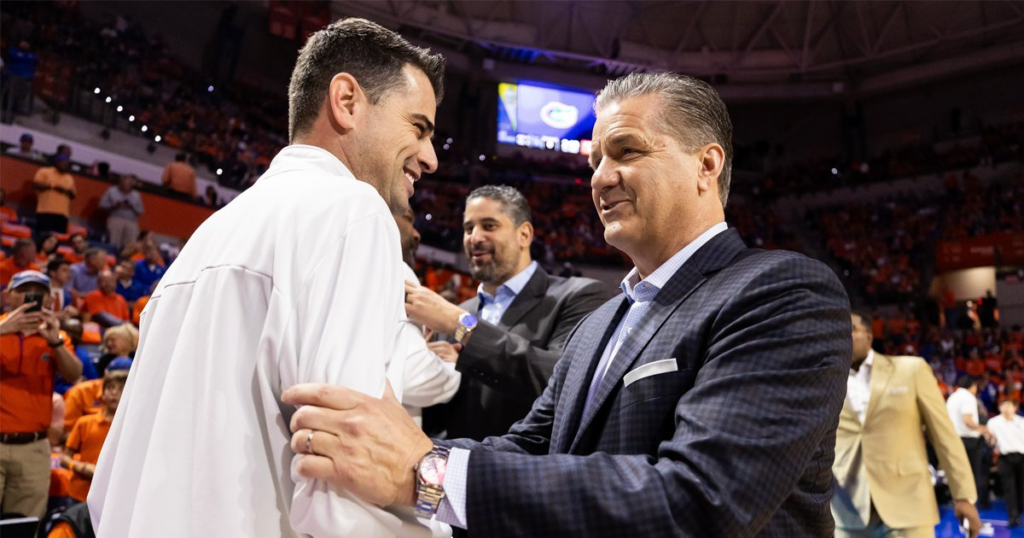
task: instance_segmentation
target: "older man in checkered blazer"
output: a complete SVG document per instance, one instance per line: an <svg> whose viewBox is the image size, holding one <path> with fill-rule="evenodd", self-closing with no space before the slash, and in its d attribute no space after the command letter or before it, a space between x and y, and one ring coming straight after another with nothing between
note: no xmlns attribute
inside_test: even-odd
<svg viewBox="0 0 1024 538"><path fill-rule="evenodd" d="M730 116L710 85L689 77L667 74L636 74L611 82L599 95L591 161L593 197L609 243L629 255L636 265L622 282L623 293L584 319L570 336L548 386L528 416L503 436L477 442L462 440L435 443L419 433L392 398L377 400L342 388L298 385L284 394L284 402L307 405L293 415L293 450L307 453L296 466L300 474L327 479L377 505L405 504L481 536L832 536L834 526L830 510L835 436L850 364L851 335L847 296L830 269L793 252L750 250L724 222L732 153Z"/></svg>

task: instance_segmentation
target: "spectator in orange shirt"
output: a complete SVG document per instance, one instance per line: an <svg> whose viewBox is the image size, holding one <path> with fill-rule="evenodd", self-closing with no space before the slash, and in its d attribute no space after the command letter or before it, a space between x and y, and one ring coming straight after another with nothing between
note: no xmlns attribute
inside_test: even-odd
<svg viewBox="0 0 1024 538"><path fill-rule="evenodd" d="M21 514L32 517L42 517L45 511L50 480L50 450L48 434L52 419L53 386L56 373L70 379L77 379L81 374L81 364L71 351L69 339L59 329L59 322L50 310L49 279L39 271L24 271L12 277L9 299L11 312L0 317L0 364L3 374L0 378L0 474L4 478L0 486L0 512Z"/></svg>
<svg viewBox="0 0 1024 538"><path fill-rule="evenodd" d="M162 184L170 191L185 195L193 199L196 197L196 182L195 171L186 161L186 156L183 152L177 154L174 162L167 165L162 177Z"/></svg>
<svg viewBox="0 0 1024 538"><path fill-rule="evenodd" d="M120 325L130 320L130 314L126 300L116 292L117 282L115 275L107 269L103 269L98 275L97 280L98 288L85 296L85 304L83 314L83 323L95 322L104 327L111 327Z"/></svg>
<svg viewBox="0 0 1024 538"><path fill-rule="evenodd" d="M64 397L65 402L63 423L64 433L70 433L76 424L82 418L100 413L103 409L104 404L102 398L104 378L114 372L121 370L128 370L132 363L132 359L128 357L128 353L124 353L108 363L104 376L97 379L92 379L81 382L68 389Z"/></svg>
<svg viewBox="0 0 1024 538"><path fill-rule="evenodd" d="M20 238L15 241L12 251L12 256L0 263L0 288L6 288L15 274L29 270L36 271L40 271L40 267L35 263L36 259L36 247L32 240Z"/></svg>
<svg viewBox="0 0 1024 538"><path fill-rule="evenodd" d="M127 369L109 372L103 377L101 396L103 404L103 411L83 418L77 422L68 437L61 460L63 466L72 470L74 474L71 479L70 496L80 502L85 502L91 485L91 481L100 453L118 406L128 374Z"/></svg>
<svg viewBox="0 0 1024 538"><path fill-rule="evenodd" d="M54 166L41 168L37 171L34 181L37 198L36 233L41 234L52 232L62 234L67 232L71 200L75 198L76 194L75 180L69 172L70 168L70 157L62 153L58 153L54 158Z"/></svg>

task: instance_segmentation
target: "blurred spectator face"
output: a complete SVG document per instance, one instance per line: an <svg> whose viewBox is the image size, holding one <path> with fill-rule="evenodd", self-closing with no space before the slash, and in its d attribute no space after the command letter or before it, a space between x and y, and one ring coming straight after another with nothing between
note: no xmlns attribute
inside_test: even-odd
<svg viewBox="0 0 1024 538"><path fill-rule="evenodd" d="M529 234L524 234L520 231L529 224L524 222L518 229L511 218L503 210L500 202L487 198L479 197L468 201L464 215L464 248L469 261L470 270L474 278L483 282L501 284L513 276L523 248L529 248Z"/></svg>
<svg viewBox="0 0 1024 538"><path fill-rule="evenodd" d="M1006 398L999 406L1000 411L1003 417L1008 420L1012 420L1017 410L1017 404L1012 400Z"/></svg>
<svg viewBox="0 0 1024 538"><path fill-rule="evenodd" d="M853 362L857 362L865 360L871 348L872 336L870 328L866 326L861 317L855 314L851 314L852 328L853 352Z"/></svg>
<svg viewBox="0 0 1024 538"><path fill-rule="evenodd" d="M121 191L126 193L132 190L135 186L135 176L130 174L120 176L118 183L118 186Z"/></svg>
<svg viewBox="0 0 1024 538"><path fill-rule="evenodd" d="M98 276L97 284L100 291L107 295L110 295L116 292L116 279L113 273L109 270L101 271Z"/></svg>
<svg viewBox="0 0 1024 538"><path fill-rule="evenodd" d="M71 275L70 263L62 263L55 271L51 271L48 275L51 279L51 286L57 288L63 288L70 279Z"/></svg>
<svg viewBox="0 0 1024 538"><path fill-rule="evenodd" d="M419 180L423 173L433 173L438 165L431 139L436 108L435 94L427 76L420 70L407 66L404 70L405 84L387 92L377 105L370 105L363 123L365 130L364 135L351 139L356 151L347 152L354 175L374 186L394 213L399 213L408 206L408 200L414 192L414 182Z"/></svg>
<svg viewBox="0 0 1024 538"><path fill-rule="evenodd" d="M12 256L16 265L22 267L27 265L35 260L37 256L37 252L35 244L30 241L26 240L17 242L14 250Z"/></svg>
<svg viewBox="0 0 1024 538"><path fill-rule="evenodd" d="M145 247L144 251L145 261L149 264L159 264L160 260L160 256L159 249L154 245L150 244Z"/></svg>
<svg viewBox="0 0 1024 538"><path fill-rule="evenodd" d="M42 308L49 309L53 300L50 295L50 290L38 283L33 282L21 285L17 288L11 289L8 295L8 311L13 311L24 304L26 294L34 294L43 296Z"/></svg>
<svg viewBox="0 0 1024 538"><path fill-rule="evenodd" d="M407 208L403 213L394 215L400 234L400 238L402 249L403 260L408 266L413 266L416 252L420 243L421 234L413 227L414 219L414 213L411 208Z"/></svg>
<svg viewBox="0 0 1024 538"><path fill-rule="evenodd" d="M134 264L129 260L126 259L119 262L116 270L117 272L116 276L118 280L127 281L132 280L134 276Z"/></svg>
<svg viewBox="0 0 1024 538"><path fill-rule="evenodd" d="M27 154L31 152L33 147L34 141L31 135L26 135L21 136L19 140L19 147L21 152Z"/></svg>
<svg viewBox="0 0 1024 538"><path fill-rule="evenodd" d="M108 332L103 339L103 343L106 353L112 354L116 356L128 356L131 350L130 347L130 343L124 335L116 331L114 332Z"/></svg>
<svg viewBox="0 0 1024 538"><path fill-rule="evenodd" d="M55 163L55 167L62 173L67 173L70 169L70 160L66 157L59 153Z"/></svg>
<svg viewBox="0 0 1024 538"><path fill-rule="evenodd" d="M98 273L104 270L106 266L106 254L102 252L98 252L85 258L85 263L92 272Z"/></svg>
<svg viewBox="0 0 1024 538"><path fill-rule="evenodd" d="M52 253L56 250L59 245L59 240L57 236L52 234L43 239L41 245L41 249L43 254L48 254Z"/></svg>
<svg viewBox="0 0 1024 538"><path fill-rule="evenodd" d="M114 415L119 405L119 402L123 392L124 384L117 381L113 382L104 382L104 386L102 394L102 402L103 400L107 412L112 415Z"/></svg>
<svg viewBox="0 0 1024 538"><path fill-rule="evenodd" d="M71 237L71 244L76 253L81 254L85 252L88 247L88 243L85 238L83 234L76 234Z"/></svg>

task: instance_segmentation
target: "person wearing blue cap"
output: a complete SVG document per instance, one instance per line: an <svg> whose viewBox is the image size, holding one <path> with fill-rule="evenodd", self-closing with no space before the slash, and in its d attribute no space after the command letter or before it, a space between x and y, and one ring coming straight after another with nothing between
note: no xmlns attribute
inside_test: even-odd
<svg viewBox="0 0 1024 538"><path fill-rule="evenodd" d="M34 186L37 193L37 218L36 234L43 235L52 232L62 234L67 233L68 221L70 213L70 204L77 194L74 177L70 173L70 157L65 153L58 153L54 158L54 166L40 168L37 172L34 179Z"/></svg>
<svg viewBox="0 0 1024 538"><path fill-rule="evenodd" d="M47 434L51 423L53 384L57 372L66 379L76 379L81 375L82 363L74 356L69 337L59 330L59 321L50 309L49 277L37 271L23 271L13 276L8 300L11 310L0 318L0 368L4 372L0 379L0 473L4 477L0 489L0 512L40 517L45 513L50 477L50 448Z"/></svg>
<svg viewBox="0 0 1024 538"><path fill-rule="evenodd" d="M23 133L20 137L18 146L13 146L7 150L7 155L37 161L42 161L42 154L33 148L34 140L33 136L29 133Z"/></svg>

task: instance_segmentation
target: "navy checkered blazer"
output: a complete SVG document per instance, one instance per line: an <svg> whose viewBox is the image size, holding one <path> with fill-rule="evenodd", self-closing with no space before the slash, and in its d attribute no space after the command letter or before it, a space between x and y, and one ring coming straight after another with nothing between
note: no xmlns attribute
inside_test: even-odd
<svg viewBox="0 0 1024 538"><path fill-rule="evenodd" d="M748 249L732 228L709 241L671 278L619 351L600 386L595 404L583 415L588 389L604 347L628 307L624 295L611 300L579 323L569 339L548 386L525 419L515 424L507 435L481 441L458 440L445 443L470 449L466 506L468 531L478 536L708 536L721 537L766 536L788 537L833 535L833 521L830 508L835 437L851 359L851 327L848 298L833 272L821 263L791 252ZM675 358L679 370L644 377L624 387L624 375L646 363Z"/></svg>

